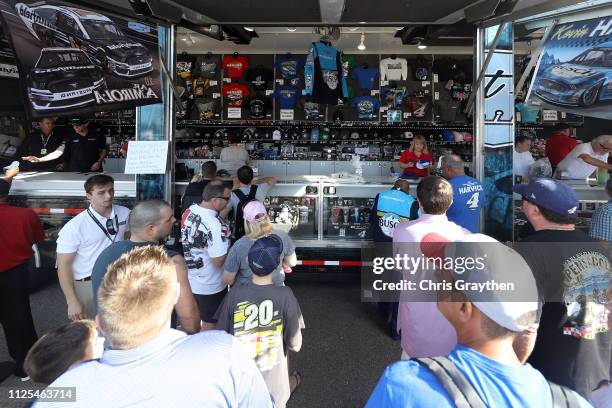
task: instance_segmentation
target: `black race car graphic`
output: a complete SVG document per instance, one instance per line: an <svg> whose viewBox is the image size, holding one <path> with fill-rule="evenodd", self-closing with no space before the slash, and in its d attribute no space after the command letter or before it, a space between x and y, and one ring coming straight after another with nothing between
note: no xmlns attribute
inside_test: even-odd
<svg viewBox="0 0 612 408"><path fill-rule="evenodd" d="M83 107L95 103L94 91L104 89L106 85L101 68L97 65L81 49L67 48L43 48L35 65L28 76L28 93L33 109L40 112L47 111L55 111Z"/></svg>
<svg viewBox="0 0 612 408"><path fill-rule="evenodd" d="M47 5L27 5L23 3L17 3L15 7L19 16L33 35L39 39L45 47L62 47L79 48L86 52L91 58L107 72L123 78L135 78L151 73L153 69L152 58L147 48L140 43L127 37L113 21L105 16L89 11L72 7Z"/></svg>

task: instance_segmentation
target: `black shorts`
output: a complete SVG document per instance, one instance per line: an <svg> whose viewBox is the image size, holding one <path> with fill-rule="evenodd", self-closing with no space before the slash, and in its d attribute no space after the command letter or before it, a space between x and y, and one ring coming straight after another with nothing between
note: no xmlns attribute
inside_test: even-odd
<svg viewBox="0 0 612 408"><path fill-rule="evenodd" d="M198 294L194 294L198 307L200 313L200 317L203 322L208 323L215 323L218 321L214 317L225 296L228 291L227 287L222 290L222 291L215 294L206 295Z"/></svg>

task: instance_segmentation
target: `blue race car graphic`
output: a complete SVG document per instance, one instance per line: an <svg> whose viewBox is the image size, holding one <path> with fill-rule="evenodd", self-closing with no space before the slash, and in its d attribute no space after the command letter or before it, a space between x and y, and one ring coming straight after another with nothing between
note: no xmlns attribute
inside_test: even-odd
<svg viewBox="0 0 612 408"><path fill-rule="evenodd" d="M578 55L571 60L564 63L556 64L546 67L534 85L534 93L543 100L549 103L559 105L589 107L599 102L612 100L612 42L607 42L587 50Z"/></svg>

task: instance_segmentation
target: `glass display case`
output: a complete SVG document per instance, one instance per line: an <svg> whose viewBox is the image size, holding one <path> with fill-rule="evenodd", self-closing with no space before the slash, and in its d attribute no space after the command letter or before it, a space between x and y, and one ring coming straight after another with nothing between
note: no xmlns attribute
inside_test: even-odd
<svg viewBox="0 0 612 408"><path fill-rule="evenodd" d="M319 203L319 188L318 184L293 184L279 183L270 191L269 196L265 198L264 203L268 211L268 215L275 227L286 232L295 240L317 240L319 235L318 215Z"/></svg>

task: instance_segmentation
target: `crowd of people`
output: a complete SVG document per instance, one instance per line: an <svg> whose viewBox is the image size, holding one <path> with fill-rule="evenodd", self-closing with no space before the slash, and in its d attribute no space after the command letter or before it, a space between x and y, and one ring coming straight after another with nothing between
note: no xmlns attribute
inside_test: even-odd
<svg viewBox="0 0 612 408"><path fill-rule="evenodd" d="M83 189L90 206L63 225L57 240L58 275L70 323L37 338L30 309L27 264L32 255L32 245L45 239L41 224L34 211L7 204L13 170L0 180L0 237L7 243L0 261L0 315L13 365L0 365L0 371L54 387L77 387L77 406L98 407L129 406L189 406L284 407L303 380L299 370L291 368L289 354L301 350L304 320L298 301L284 279L297 263L296 248L288 234L274 228L262 200L276 181L272 176L256 179L250 166L237 166L235 182L218 177L215 162L205 162L201 178L189 184L182 200L180 248L171 249L161 244L171 234L176 221L172 206L161 200L139 201L131 210L114 202L114 179L106 173L88 177ZM401 340L401 360L387 367L371 394L366 407L447 407L458 406L567 407L611 406L612 338L612 273L610 263L611 203L597 210L590 236L576 229L578 198L570 186L552 178L538 178L513 187L534 232L512 248L478 232L485 191L480 181L466 175L461 157L447 154L437 163L443 177L421 174L413 196L407 179L399 178L390 190L377 194L370 219L374 241L393 245L393 251L414 257L481 257L484 268L461 271L441 266L434 271L437 281L477 283L487 279L521 279L522 301L511 301L497 290L488 291L487 298L453 287L439 290L436 299L421 302L402 295L396 302L380 303L392 337ZM405 168L428 169L430 159L425 141L415 140ZM35 407L70 407L75 403L37 401ZM589 144L594 151L607 149L607 138L600 138ZM524 153L529 140L517 140L517 153ZM413 274L399 269L400 278ZM612 182L608 181L607 190L612 198Z"/></svg>

